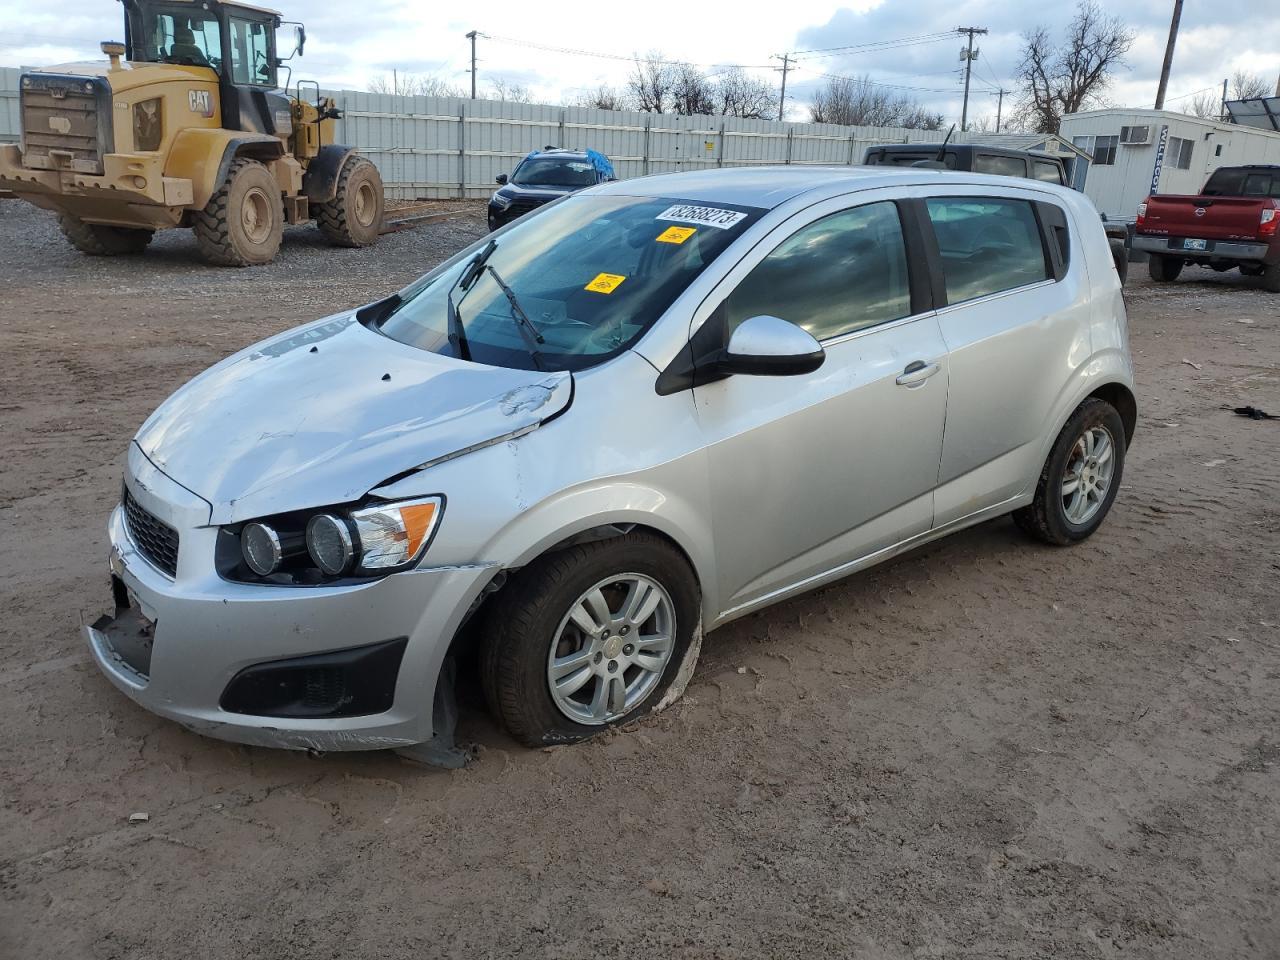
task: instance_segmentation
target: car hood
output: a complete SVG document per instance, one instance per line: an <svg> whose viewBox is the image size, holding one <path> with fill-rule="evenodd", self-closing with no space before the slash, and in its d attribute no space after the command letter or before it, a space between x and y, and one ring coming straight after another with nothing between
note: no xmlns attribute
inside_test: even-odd
<svg viewBox="0 0 1280 960"><path fill-rule="evenodd" d="M572 374L507 369L466 362L402 344L365 327L349 313L291 330L225 359L178 390L151 415L134 438L141 450L163 473L212 504L211 523L222 524L288 511L352 502L394 475L533 429L569 405L572 394Z"/></svg>
<svg viewBox="0 0 1280 960"><path fill-rule="evenodd" d="M584 187L526 186L509 184L497 191L497 195L509 200L517 199L550 201L586 188Z"/></svg>

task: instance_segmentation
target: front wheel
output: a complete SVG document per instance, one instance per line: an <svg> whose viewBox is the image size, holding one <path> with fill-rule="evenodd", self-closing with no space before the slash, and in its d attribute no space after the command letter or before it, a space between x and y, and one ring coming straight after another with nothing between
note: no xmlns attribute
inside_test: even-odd
<svg viewBox="0 0 1280 960"><path fill-rule="evenodd" d="M1183 259L1157 254L1150 254L1148 264L1151 280L1158 282L1172 282L1176 280L1182 271L1184 264Z"/></svg>
<svg viewBox="0 0 1280 960"><path fill-rule="evenodd" d="M63 213L58 216L59 229L76 249L88 255L99 256L137 255L143 252L152 239L154 231L150 229L121 227L88 223L70 214Z"/></svg>
<svg viewBox="0 0 1280 960"><path fill-rule="evenodd" d="M640 716L657 704L676 676L698 623L700 602L696 579L684 555L658 535L634 532L623 536L574 546L539 558L523 570L495 597L485 617L480 674L490 709L516 739L530 746L574 742Z"/></svg>
<svg viewBox="0 0 1280 960"><path fill-rule="evenodd" d="M1063 427L1045 463L1031 504L1014 512L1015 523L1027 533L1047 543L1066 546L1084 540L1097 530L1112 506L1121 481L1126 450L1126 436L1123 423L1116 409L1103 400L1092 398L1082 404Z"/></svg>
<svg viewBox="0 0 1280 960"><path fill-rule="evenodd" d="M193 228L198 247L207 262L215 265L239 267L269 263L276 256L282 240L283 210L280 188L270 170L258 161L242 158L232 163L225 182L196 216Z"/></svg>

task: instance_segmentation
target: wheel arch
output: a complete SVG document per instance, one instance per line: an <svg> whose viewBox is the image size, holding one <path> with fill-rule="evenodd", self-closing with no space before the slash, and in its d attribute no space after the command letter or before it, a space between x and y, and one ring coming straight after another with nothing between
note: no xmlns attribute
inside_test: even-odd
<svg viewBox="0 0 1280 960"><path fill-rule="evenodd" d="M1137 413L1136 397L1128 386L1118 381L1113 381L1095 387L1084 399L1097 398L1105 401L1115 408L1119 414L1124 425L1126 443L1126 447L1131 443L1136 429ZM1079 407L1079 403L1073 411Z"/></svg>
<svg viewBox="0 0 1280 960"><path fill-rule="evenodd" d="M321 146L316 156L309 161L303 176L303 192L311 203L322 203L335 199L338 181L346 160L357 153L354 147L335 144Z"/></svg>

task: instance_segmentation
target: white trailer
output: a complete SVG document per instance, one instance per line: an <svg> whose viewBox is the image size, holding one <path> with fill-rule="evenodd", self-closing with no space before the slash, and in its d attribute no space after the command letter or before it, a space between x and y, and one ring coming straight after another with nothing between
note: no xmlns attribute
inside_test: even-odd
<svg viewBox="0 0 1280 960"><path fill-rule="evenodd" d="M1234 124L1201 119L1167 110L1107 109L1064 116L1059 134L1091 156L1083 189L1108 221L1133 222L1138 204L1150 194L1197 194L1210 174L1219 167L1249 164L1280 164L1280 133Z"/></svg>

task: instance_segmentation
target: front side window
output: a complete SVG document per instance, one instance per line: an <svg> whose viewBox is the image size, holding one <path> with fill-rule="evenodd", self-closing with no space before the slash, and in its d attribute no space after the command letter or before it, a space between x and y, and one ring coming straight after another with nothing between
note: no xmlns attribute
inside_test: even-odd
<svg viewBox="0 0 1280 960"><path fill-rule="evenodd" d="M1046 161L1036 160L1033 165L1034 167L1034 178L1040 181L1059 184L1064 184L1061 168L1057 164Z"/></svg>
<svg viewBox="0 0 1280 960"><path fill-rule="evenodd" d="M594 185L598 182L596 170L590 162L583 160L569 160L561 158L529 158L521 162L510 179L513 184L524 186L583 187Z"/></svg>
<svg viewBox="0 0 1280 960"><path fill-rule="evenodd" d="M974 164L974 172L1017 177L1026 177L1027 173L1025 160L1019 157L980 154L975 157Z"/></svg>
<svg viewBox="0 0 1280 960"><path fill-rule="evenodd" d="M1094 140L1093 150L1094 164L1099 165L1115 165L1119 136L1096 136Z"/></svg>
<svg viewBox="0 0 1280 960"><path fill-rule="evenodd" d="M663 313L676 297L763 212L753 207L666 198L578 195L541 209L493 238L494 248L473 284L452 291L466 344L449 340L447 295L466 270L470 258L431 272L401 292L399 304L379 326L382 332L395 340L447 356L468 357L476 362L521 369L576 370L593 366L631 346ZM542 342L518 317L499 279L507 286ZM483 240L467 252L477 253L486 245Z"/></svg>
<svg viewBox="0 0 1280 960"><path fill-rule="evenodd" d="M270 27L265 22L245 20L232 17L230 23L232 67L232 83L275 86L275 70L270 54L269 33Z"/></svg>
<svg viewBox="0 0 1280 960"><path fill-rule="evenodd" d="M969 197L930 198L926 203L941 253L948 302L953 304L1044 280L1049 276L1038 222L1030 202L1016 199Z"/></svg>
<svg viewBox="0 0 1280 960"><path fill-rule="evenodd" d="M726 328L730 332L745 319L762 314L773 315L797 324L821 341L911 314L909 279L905 246L898 210L893 202L874 203L833 214L803 227L767 255L724 301Z"/></svg>

